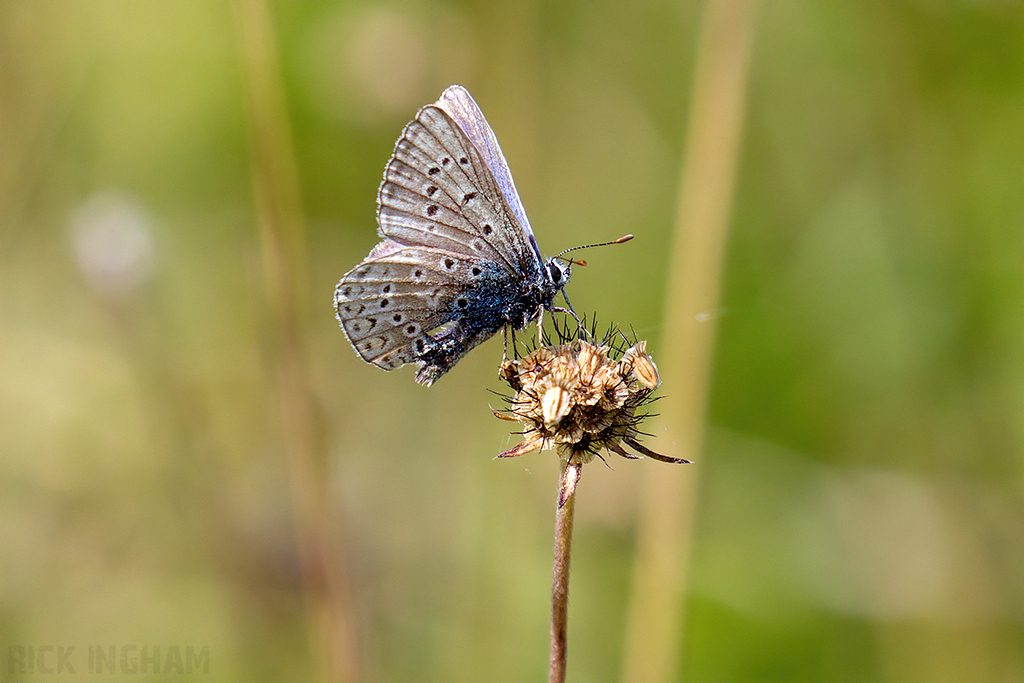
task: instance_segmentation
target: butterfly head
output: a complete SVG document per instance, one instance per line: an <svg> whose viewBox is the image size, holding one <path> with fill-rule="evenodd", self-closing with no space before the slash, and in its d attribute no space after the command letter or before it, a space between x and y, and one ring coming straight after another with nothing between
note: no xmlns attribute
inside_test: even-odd
<svg viewBox="0 0 1024 683"><path fill-rule="evenodd" d="M524 298L521 303L525 304L521 311L515 312L509 320L520 330L530 321L535 319L541 309L551 310L554 305L554 299L558 293L562 292L570 277L572 261L556 256L544 262L542 271L531 293ZM521 324L517 324L518 313L522 313L522 319Z"/></svg>
<svg viewBox="0 0 1024 683"><path fill-rule="evenodd" d="M551 286L557 291L567 284L571 275L571 265L577 262L557 256L548 260L545 266Z"/></svg>

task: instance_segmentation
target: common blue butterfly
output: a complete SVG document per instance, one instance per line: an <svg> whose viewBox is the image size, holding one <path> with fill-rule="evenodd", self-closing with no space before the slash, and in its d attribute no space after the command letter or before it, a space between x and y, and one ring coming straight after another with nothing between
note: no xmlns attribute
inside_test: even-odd
<svg viewBox="0 0 1024 683"><path fill-rule="evenodd" d="M334 303L343 332L363 360L387 370L414 363L420 367L415 381L428 386L453 367L465 354L506 326L519 331L553 307L554 298L570 279L572 261L559 255L544 261L498 143L475 101L464 88L455 84L444 91L438 101L422 108L404 130L384 171L377 199L378 234L383 238L361 263L344 275L335 290Z"/></svg>

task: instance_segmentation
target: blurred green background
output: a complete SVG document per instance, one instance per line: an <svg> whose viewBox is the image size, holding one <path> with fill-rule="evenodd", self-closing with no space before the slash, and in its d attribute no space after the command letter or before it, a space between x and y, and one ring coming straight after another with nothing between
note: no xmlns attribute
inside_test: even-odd
<svg viewBox="0 0 1024 683"><path fill-rule="evenodd" d="M359 361L337 327L331 303L334 284L375 245L374 199L384 165L404 124L452 82L468 86L498 135L544 252L635 233L630 244L589 252L569 288L575 309L634 328L657 360L676 351L663 332L679 177L691 96L701 3L282 2L5 0L0 10L0 680L54 680L55 654L16 668L27 648L76 646L70 662L84 680L92 647L160 646L164 661L146 680L191 678L165 666L172 646L209 654L207 680L526 681L545 677L556 457L549 453L492 461L516 439L492 414L501 336L478 348L430 390L414 385L412 368L386 374ZM679 569L684 624L673 654L676 679L713 681L1024 681L1024 11L1018 2L992 0L815 1L764 3L757 13L720 307L708 315L718 330L702 452L678 454L669 439L647 439L650 448L699 461L692 469L617 459L587 467L579 490L569 625L570 680L619 681L623 666L629 596L645 573L633 565L644 469L680 482L699 476L689 567Z"/></svg>

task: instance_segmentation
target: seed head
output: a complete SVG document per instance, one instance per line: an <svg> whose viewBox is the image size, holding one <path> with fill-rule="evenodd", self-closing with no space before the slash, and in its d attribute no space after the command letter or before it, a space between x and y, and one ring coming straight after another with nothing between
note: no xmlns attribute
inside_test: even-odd
<svg viewBox="0 0 1024 683"><path fill-rule="evenodd" d="M650 400L651 395L661 384L655 363L646 350L646 341L639 341L624 351L609 344L611 333L600 345L578 338L553 346L541 346L524 358L503 361L499 374L515 393L509 400L510 406L507 410L494 413L500 418L520 422L524 427L524 440L498 457L512 457L541 449L555 449L561 458L571 464L585 464L606 449L627 458L639 458L623 449L623 442L644 455L667 462L684 463L689 461L660 455L644 447L637 441L639 424L646 414L637 414L637 409Z"/></svg>

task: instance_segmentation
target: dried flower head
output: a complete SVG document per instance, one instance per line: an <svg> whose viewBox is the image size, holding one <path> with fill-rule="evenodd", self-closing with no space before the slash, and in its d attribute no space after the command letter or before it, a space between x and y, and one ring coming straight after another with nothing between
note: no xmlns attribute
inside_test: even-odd
<svg viewBox="0 0 1024 683"><path fill-rule="evenodd" d="M646 341L639 341L623 352L609 343L613 336L610 332L599 346L578 337L555 346L541 346L524 358L504 360L499 373L515 393L506 411L495 411L496 416L524 424L524 440L498 457L513 457L536 450L554 448L562 459L573 465L586 464L605 449L631 459L639 458L623 449L623 442L642 454L665 462L684 463L689 461L660 455L637 442L639 422L647 415L637 413L638 408L648 401L660 384L657 368L646 349Z"/></svg>

